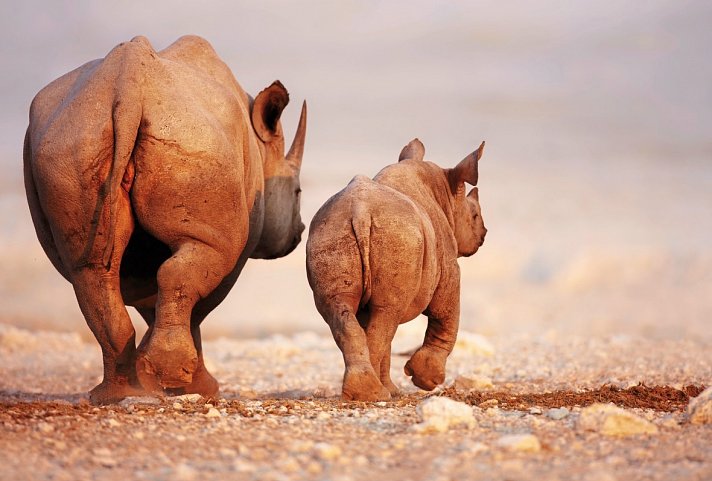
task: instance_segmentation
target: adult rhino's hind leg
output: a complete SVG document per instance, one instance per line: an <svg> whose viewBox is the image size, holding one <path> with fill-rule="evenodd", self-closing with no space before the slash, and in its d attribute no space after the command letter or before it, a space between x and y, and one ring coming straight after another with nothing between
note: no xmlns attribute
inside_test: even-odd
<svg viewBox="0 0 712 481"><path fill-rule="evenodd" d="M199 369L202 364L199 351L199 331L197 331L197 344L195 338L196 332L191 325L191 317L193 308L198 301L208 295L220 282L226 273L225 260L220 253L208 245L192 239L179 244L171 257L162 264L157 274L158 290L156 309L156 319L149 337L139 350L136 366L138 377L143 387L153 391L161 391L168 389L185 388L193 383L195 375L201 376Z"/></svg>
<svg viewBox="0 0 712 481"><path fill-rule="evenodd" d="M101 347L104 369L103 381L89 392L91 403L102 404L116 402L126 397L139 395L143 392L137 378L135 367L136 352L135 341L135 332L121 295L119 275L119 268L122 256L133 229L133 222L128 200L124 193L118 203L114 242L109 268L99 263L89 263L71 270L71 279L79 305L87 323Z"/></svg>

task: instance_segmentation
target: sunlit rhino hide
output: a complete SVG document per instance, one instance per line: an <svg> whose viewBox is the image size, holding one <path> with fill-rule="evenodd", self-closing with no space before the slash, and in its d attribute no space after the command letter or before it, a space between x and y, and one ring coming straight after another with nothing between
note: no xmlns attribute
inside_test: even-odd
<svg viewBox="0 0 712 481"><path fill-rule="evenodd" d="M423 344L405 365L405 372L419 388L430 390L444 381L446 360L455 345L460 313L460 272L457 257L473 255L483 243L486 232L481 214L477 187L465 194L465 182L476 186L478 179L478 162L482 155L484 143L452 169L444 169L424 160L424 145L416 138L402 150L398 163L386 167L372 179L359 175L322 206L311 222L307 244L307 273L317 309L328 324L335 340L343 354L345 365L342 394L345 399L362 400L387 399L399 392L390 377L391 343L398 325L413 319L422 313L428 317L428 325Z"/></svg>
<svg viewBox="0 0 712 481"><path fill-rule="evenodd" d="M50 83L33 99L24 147L24 172L27 197L38 239L55 268L72 283L80 307L103 352L104 380L89 393L93 403L108 403L143 392L198 393L209 397L217 395L218 383L204 368L199 324L225 298L248 258L276 258L289 254L301 240L299 177L306 129L306 103L289 153L285 156L280 116L290 98L278 80L251 99L205 39L187 35L158 53L145 37L137 37L112 49L105 58L91 61ZM150 327L138 347L125 305L135 306Z"/></svg>

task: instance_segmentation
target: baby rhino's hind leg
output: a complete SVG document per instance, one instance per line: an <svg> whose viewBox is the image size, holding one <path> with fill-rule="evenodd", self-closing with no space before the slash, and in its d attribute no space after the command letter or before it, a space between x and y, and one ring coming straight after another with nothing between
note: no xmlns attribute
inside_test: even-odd
<svg viewBox="0 0 712 481"><path fill-rule="evenodd" d="M370 314L366 328L366 335L371 363L376 373L378 373L381 383L389 392L391 396L398 395L399 391L391 379L390 374L391 352L392 342L398 326L397 317L386 311L382 310L373 310Z"/></svg>
<svg viewBox="0 0 712 481"><path fill-rule="evenodd" d="M343 381L342 396L345 400L372 401L390 399L390 393L381 383L378 376L371 363L366 333L359 323L351 307L338 301L320 311L327 322L334 338L343 355L345 366L345 372Z"/></svg>

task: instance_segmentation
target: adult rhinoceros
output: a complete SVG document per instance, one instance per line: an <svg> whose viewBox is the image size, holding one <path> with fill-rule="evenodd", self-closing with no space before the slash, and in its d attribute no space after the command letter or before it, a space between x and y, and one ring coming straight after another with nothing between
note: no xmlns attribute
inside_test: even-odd
<svg viewBox="0 0 712 481"><path fill-rule="evenodd" d="M24 172L27 197L38 239L55 268L72 284L81 309L103 352L104 380L89 393L94 403L114 402L144 389L155 392L218 394L218 383L204 367L199 326L208 313L222 301L235 282L248 257L269 259L288 255L301 240L299 176L306 128L306 105L302 111L295 139L286 158L280 116L290 98L278 80L251 99L205 39L187 35L158 53L143 36L117 46L106 57L88 63L50 83L33 99L24 147ZM134 329L124 305L135 306L150 328L137 349Z"/></svg>

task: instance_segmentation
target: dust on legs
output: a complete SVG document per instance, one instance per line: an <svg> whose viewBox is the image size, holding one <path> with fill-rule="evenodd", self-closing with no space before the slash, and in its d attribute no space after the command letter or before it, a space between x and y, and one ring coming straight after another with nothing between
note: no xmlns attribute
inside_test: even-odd
<svg viewBox="0 0 712 481"><path fill-rule="evenodd" d="M166 389L188 388L213 393L217 382L206 371L191 331L191 314L194 306L199 299L208 295L220 282L234 264L224 258L219 252L205 244L193 241L181 244L174 253L159 269L157 277L159 291L156 305L155 318L148 340L142 341L136 363L137 374L142 386L150 391L159 393Z"/></svg>
<svg viewBox="0 0 712 481"><path fill-rule="evenodd" d="M353 364L346 367L343 383L342 394L343 399L347 400L362 401L377 401L390 399L390 393L387 388L382 385L373 368L370 363L362 363L360 364Z"/></svg>
<svg viewBox="0 0 712 481"><path fill-rule="evenodd" d="M440 348L424 345L417 350L405 365L404 371L407 376L412 376L412 382L418 387L428 391L432 390L438 385L443 383L445 379L445 368L446 362L449 352Z"/></svg>

